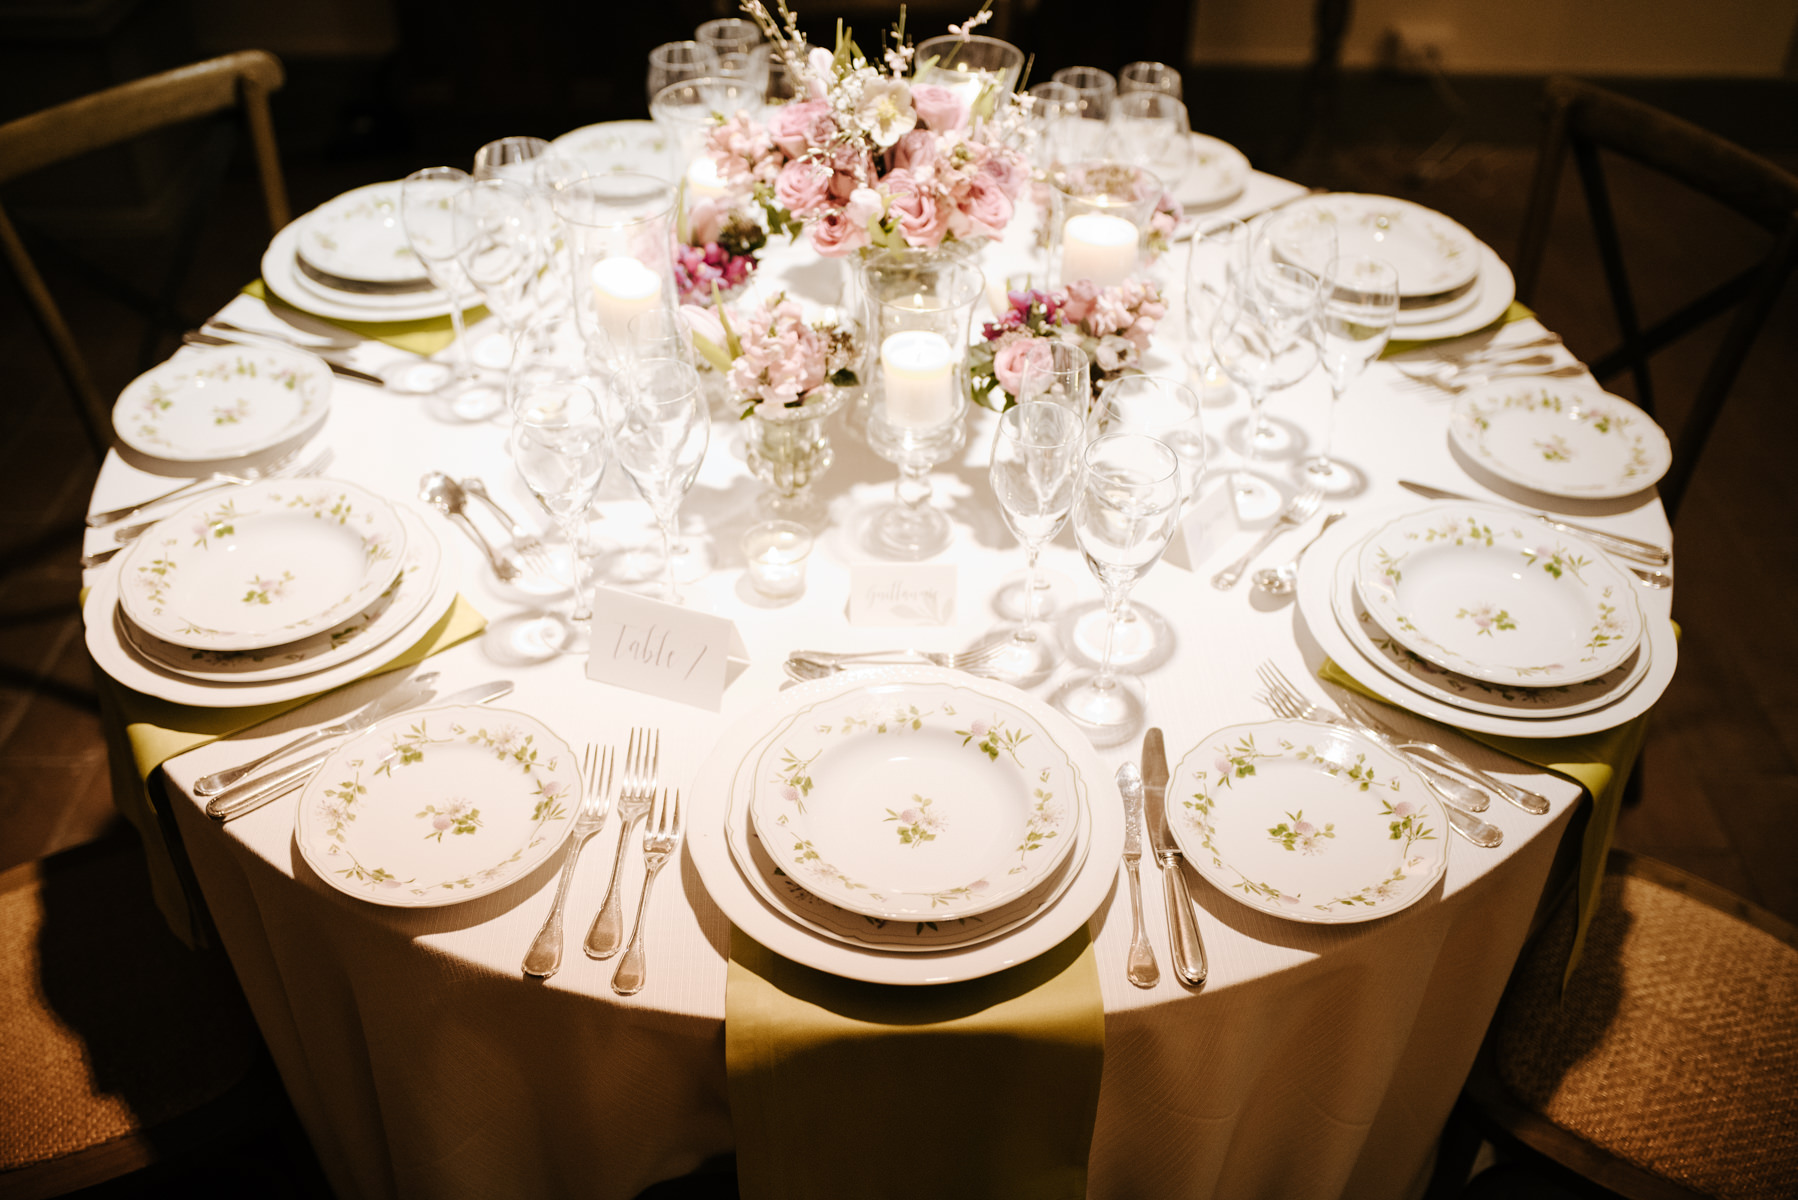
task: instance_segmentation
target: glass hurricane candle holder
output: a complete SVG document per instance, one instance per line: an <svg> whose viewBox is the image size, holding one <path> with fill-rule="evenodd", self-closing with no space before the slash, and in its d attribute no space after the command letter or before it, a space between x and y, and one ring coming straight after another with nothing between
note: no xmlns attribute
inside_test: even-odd
<svg viewBox="0 0 1798 1200"><path fill-rule="evenodd" d="M572 271L573 309L593 356L614 372L624 369L629 359L631 321L641 314L675 306L676 296L672 267L675 187L655 176L621 171L574 180L555 192L552 205L568 240Z"/></svg>
<svg viewBox="0 0 1798 1200"><path fill-rule="evenodd" d="M1100 287L1116 286L1137 272L1146 243L1150 220L1165 189L1160 179L1145 168L1117 162L1081 162L1064 168L1051 177L1050 277L1061 286L1085 279Z"/></svg>
<svg viewBox="0 0 1798 1200"><path fill-rule="evenodd" d="M951 34L928 39L915 48L915 84L942 86L956 93L977 117L991 116L992 108L983 108L983 98L990 96L993 108L1005 101L1015 89L1025 63L1025 55L1018 47L998 39L980 35L965 38Z"/></svg>

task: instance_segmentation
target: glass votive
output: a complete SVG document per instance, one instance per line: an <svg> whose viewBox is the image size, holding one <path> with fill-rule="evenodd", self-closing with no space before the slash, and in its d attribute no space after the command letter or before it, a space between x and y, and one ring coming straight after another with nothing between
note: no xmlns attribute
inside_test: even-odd
<svg viewBox="0 0 1798 1200"><path fill-rule="evenodd" d="M789 521L778 520L755 524L744 533L741 544L748 564L748 578L756 591L766 597L777 599L789 599L799 596L804 590L806 560L812 548L813 538L805 526Z"/></svg>

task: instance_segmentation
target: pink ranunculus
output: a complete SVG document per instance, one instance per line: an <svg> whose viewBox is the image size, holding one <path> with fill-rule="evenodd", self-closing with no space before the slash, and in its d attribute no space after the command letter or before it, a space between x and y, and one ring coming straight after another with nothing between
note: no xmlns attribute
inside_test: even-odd
<svg viewBox="0 0 1798 1200"><path fill-rule="evenodd" d="M776 200L791 213L800 217L813 217L828 204L831 173L827 167L808 159L795 159L782 168L774 187Z"/></svg>
<svg viewBox="0 0 1798 1200"><path fill-rule="evenodd" d="M774 110L767 122L768 131L775 144L791 158L797 158L808 149L805 132L814 119L829 112L828 106L823 100L807 100L782 106Z"/></svg>
<svg viewBox="0 0 1798 1200"><path fill-rule="evenodd" d="M847 208L826 207L808 223L808 233L812 247L820 255L826 257L843 257L853 250L867 246L871 240L866 220L856 221Z"/></svg>
<svg viewBox="0 0 1798 1200"><path fill-rule="evenodd" d="M1013 208L1011 200L1002 189L985 178L977 176L969 188L961 207L969 222L972 233L977 236L1001 237L1012 216Z"/></svg>
<svg viewBox="0 0 1798 1200"><path fill-rule="evenodd" d="M911 91L912 105L918 116L930 130L945 132L963 127L969 119L969 108L958 94L945 87L925 84L912 86Z"/></svg>
<svg viewBox="0 0 1798 1200"><path fill-rule="evenodd" d="M1018 394L1026 367L1033 363L1040 367L1046 367L1051 359L1050 349L1043 339L1031 337L1020 337L1001 348L994 354L993 365L994 374L1000 385L1009 394L1014 396Z"/></svg>

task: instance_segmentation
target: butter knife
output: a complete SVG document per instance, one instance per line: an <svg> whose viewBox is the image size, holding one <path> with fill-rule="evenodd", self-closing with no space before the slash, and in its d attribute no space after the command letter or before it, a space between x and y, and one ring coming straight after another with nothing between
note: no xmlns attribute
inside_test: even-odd
<svg viewBox="0 0 1798 1200"><path fill-rule="evenodd" d="M1564 520L1549 513L1510 505L1500 500L1481 499L1410 480L1400 480L1400 485L1413 493L1432 499L1473 501L1514 508L1524 514L1545 522L1551 526L1583 537L1620 556L1652 566L1663 567L1671 564L1671 554L1666 548L1641 540Z"/></svg>
<svg viewBox="0 0 1798 1200"><path fill-rule="evenodd" d="M1125 866L1132 907L1132 935L1127 964L1127 977L1132 984L1145 989L1154 987L1159 979L1159 970L1143 923L1139 873L1144 793L1142 777L1135 764L1126 763L1117 770L1116 781L1123 801L1125 824L1125 839L1122 857Z"/></svg>
<svg viewBox="0 0 1798 1200"><path fill-rule="evenodd" d="M1538 793L1507 782L1475 766L1456 753L1434 743L1411 739L1377 716L1371 706L1352 696L1344 696L1342 703L1343 711L1350 717L1396 741L1403 749L1430 754L1451 769L1461 772L1526 812L1541 816L1549 811L1549 801Z"/></svg>
<svg viewBox="0 0 1798 1200"><path fill-rule="evenodd" d="M1166 812L1166 795L1169 771L1162 730L1152 726L1145 735L1142 754L1142 771L1146 794L1145 814L1152 848L1162 876L1175 971L1188 986L1202 987L1208 976L1208 964L1183 870L1183 853L1173 838Z"/></svg>
<svg viewBox="0 0 1798 1200"><path fill-rule="evenodd" d="M256 810L302 785L321 767L334 751L332 747L291 765L266 774L214 797L207 805L207 814L222 823ZM509 694L515 687L510 680L498 680L464 689L434 702L439 707L485 703ZM410 707L420 707L434 700L428 695Z"/></svg>

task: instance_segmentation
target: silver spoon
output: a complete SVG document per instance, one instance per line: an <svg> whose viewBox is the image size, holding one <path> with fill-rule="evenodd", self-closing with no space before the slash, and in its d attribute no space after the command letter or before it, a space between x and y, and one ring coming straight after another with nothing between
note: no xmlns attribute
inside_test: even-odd
<svg viewBox="0 0 1798 1200"><path fill-rule="evenodd" d="M1347 514L1338 509L1327 514L1316 535L1302 546L1289 562L1276 568L1264 568L1255 572L1251 578L1256 588L1263 594L1274 596L1289 596L1295 588L1297 571L1301 559L1332 525Z"/></svg>
<svg viewBox="0 0 1798 1200"><path fill-rule="evenodd" d="M486 553L498 579L509 583L517 574L517 568L501 556L466 514L467 495L456 480L441 472L433 471L426 474L421 480L419 496L455 521Z"/></svg>

